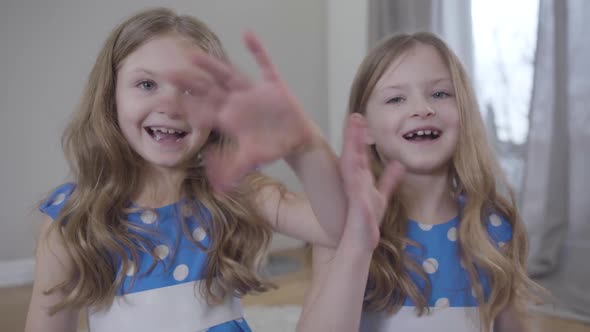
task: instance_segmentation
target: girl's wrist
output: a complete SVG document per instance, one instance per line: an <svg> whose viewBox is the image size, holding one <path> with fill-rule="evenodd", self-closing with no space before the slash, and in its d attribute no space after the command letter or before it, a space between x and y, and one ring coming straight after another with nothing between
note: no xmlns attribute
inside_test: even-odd
<svg viewBox="0 0 590 332"><path fill-rule="evenodd" d="M314 153L320 151L326 151L330 149L329 145L326 141L319 127L314 123L310 121L308 132L305 134L306 138L298 145L293 148L288 154L285 158L285 161L292 166L298 164L298 163Z"/></svg>
<svg viewBox="0 0 590 332"><path fill-rule="evenodd" d="M371 235L365 234L354 234L352 230L345 228L339 243L339 249L345 252L349 255L353 257L371 257L374 251L378 245L378 240L376 241L370 239Z"/></svg>

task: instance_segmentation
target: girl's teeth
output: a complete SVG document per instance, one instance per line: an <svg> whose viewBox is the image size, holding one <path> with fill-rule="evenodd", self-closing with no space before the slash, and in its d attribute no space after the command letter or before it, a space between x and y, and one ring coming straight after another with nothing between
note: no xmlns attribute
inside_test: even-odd
<svg viewBox="0 0 590 332"><path fill-rule="evenodd" d="M433 138L438 138L440 135L440 131L436 130L421 130L411 133L409 133L403 136L407 139L410 139L415 137L429 136L436 136Z"/></svg>
<svg viewBox="0 0 590 332"><path fill-rule="evenodd" d="M177 133L180 134L183 132L174 129L162 128L152 128L153 131L156 131L164 133L173 134Z"/></svg>

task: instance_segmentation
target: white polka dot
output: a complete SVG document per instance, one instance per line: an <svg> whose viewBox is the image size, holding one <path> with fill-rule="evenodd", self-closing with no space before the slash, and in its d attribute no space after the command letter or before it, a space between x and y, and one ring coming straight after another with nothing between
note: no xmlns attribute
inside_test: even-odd
<svg viewBox="0 0 590 332"><path fill-rule="evenodd" d="M244 319L240 318L236 320L238 323L243 323L244 321Z"/></svg>
<svg viewBox="0 0 590 332"><path fill-rule="evenodd" d="M206 234L205 230L201 227L197 227L193 232L192 235L195 240L199 242L204 240L206 236Z"/></svg>
<svg viewBox="0 0 590 332"><path fill-rule="evenodd" d="M498 246L501 248L505 246L507 244L504 242L498 242Z"/></svg>
<svg viewBox="0 0 590 332"><path fill-rule="evenodd" d="M176 267L173 272L173 276L176 281L182 281L186 279L189 273L189 269L187 265L183 264L181 264Z"/></svg>
<svg viewBox="0 0 590 332"><path fill-rule="evenodd" d="M449 307L450 303L448 298L439 298L435 303L435 308L439 308L440 309Z"/></svg>
<svg viewBox="0 0 590 332"><path fill-rule="evenodd" d="M502 221L500 217L498 215L494 214L493 213L490 217L490 222L494 227L498 227L502 225Z"/></svg>
<svg viewBox="0 0 590 332"><path fill-rule="evenodd" d="M126 272L126 275L130 277L134 275L136 272L136 267L134 263L135 262L130 261L129 264L128 268Z"/></svg>
<svg viewBox="0 0 590 332"><path fill-rule="evenodd" d="M154 250L154 254L162 260L164 260L169 254L169 248L165 245L158 245Z"/></svg>
<svg viewBox="0 0 590 332"><path fill-rule="evenodd" d="M431 274L435 273L438 269L439 265L437 260L433 258L429 258L425 260L422 265L425 272L429 274Z"/></svg>
<svg viewBox="0 0 590 332"><path fill-rule="evenodd" d="M146 224L151 224L155 222L157 217L157 216L154 212L150 210L147 210L141 213L140 219Z"/></svg>
<svg viewBox="0 0 590 332"><path fill-rule="evenodd" d="M471 290L471 295L475 298L477 298L477 294L475 288L472 287Z"/></svg>
<svg viewBox="0 0 590 332"><path fill-rule="evenodd" d="M56 196L51 204L52 205L57 205L62 204L66 197L67 196L63 193L61 193Z"/></svg>
<svg viewBox="0 0 590 332"><path fill-rule="evenodd" d="M433 225L427 224L418 223L418 225L422 230L427 231L431 230L433 227Z"/></svg>
<svg viewBox="0 0 590 332"><path fill-rule="evenodd" d="M451 241L453 242L457 240L457 229L456 227L451 227L447 233L447 238Z"/></svg>

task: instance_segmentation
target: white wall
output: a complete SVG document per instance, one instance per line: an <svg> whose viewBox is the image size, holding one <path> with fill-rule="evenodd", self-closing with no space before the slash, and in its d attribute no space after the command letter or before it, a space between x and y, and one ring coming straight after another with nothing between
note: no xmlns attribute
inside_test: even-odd
<svg viewBox="0 0 590 332"><path fill-rule="evenodd" d="M368 2L361 0L327 0L327 35L328 95L330 142L339 154L342 142L342 129L346 115L351 84L357 69L367 51L368 39Z"/></svg>
<svg viewBox="0 0 590 332"><path fill-rule="evenodd" d="M146 6L164 5L198 17L207 23L218 33L234 62L248 73L257 75L254 63L243 47L240 38L242 30L249 28L257 32L264 42L283 76L303 105L320 125L335 147L339 149L342 123L352 76L366 48L366 2L356 0L217 0L129 1L107 0L102 1L54 0L1 0L0 5L0 122L0 189L0 285L30 274L33 260L36 226L41 217L36 211L36 204L50 189L66 180L68 173L60 145L60 136L69 116L77 103L87 75L104 40L111 29L125 17ZM294 177L283 163L267 168L269 173L278 177L296 189L300 189ZM300 242L277 237L273 244L274 249L298 246Z"/></svg>

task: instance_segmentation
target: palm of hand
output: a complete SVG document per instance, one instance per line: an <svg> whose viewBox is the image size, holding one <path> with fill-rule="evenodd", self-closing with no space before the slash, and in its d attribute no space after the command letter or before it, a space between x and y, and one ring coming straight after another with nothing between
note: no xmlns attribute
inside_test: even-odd
<svg viewBox="0 0 590 332"><path fill-rule="evenodd" d="M341 169L344 185L349 200L348 217L345 231L354 234L357 242L366 246L368 250L373 250L377 247L380 237L380 225L391 194L394 190L403 173L403 169L399 163L395 162L391 163L386 167L378 185L375 185L374 177L371 171L368 155L368 145L364 143L364 136L366 132L366 125L363 117L354 113L349 119L345 130L343 151L341 159Z"/></svg>
<svg viewBox="0 0 590 332"><path fill-rule="evenodd" d="M311 135L309 122L300 107L280 80L264 80L244 87L227 92L220 108L216 122L218 128L232 138L238 144L238 150L234 152L232 162L243 163L246 168L255 165L274 161L306 144ZM228 162L217 156L216 163Z"/></svg>
<svg viewBox="0 0 590 332"><path fill-rule="evenodd" d="M379 228L385 204L383 196L374 188L372 176L369 182L365 176L358 176L359 183L363 181L364 185L356 185L354 190L355 194L349 195L349 220L347 224L351 231L357 234L361 243L365 243L369 249L373 249L377 247L380 237L380 232Z"/></svg>
<svg viewBox="0 0 590 332"><path fill-rule="evenodd" d="M207 151L206 158L208 177L215 188L224 189L237 181L248 172L262 164L268 163L292 154L311 140L314 132L313 123L307 117L295 99L288 90L261 44L252 34L245 36L246 45L254 56L262 73L260 81L254 82L234 68L206 54L200 54L195 59L195 63L213 79L196 88L203 95L210 110L202 117L207 118L213 128L218 130L232 142L221 149Z"/></svg>

